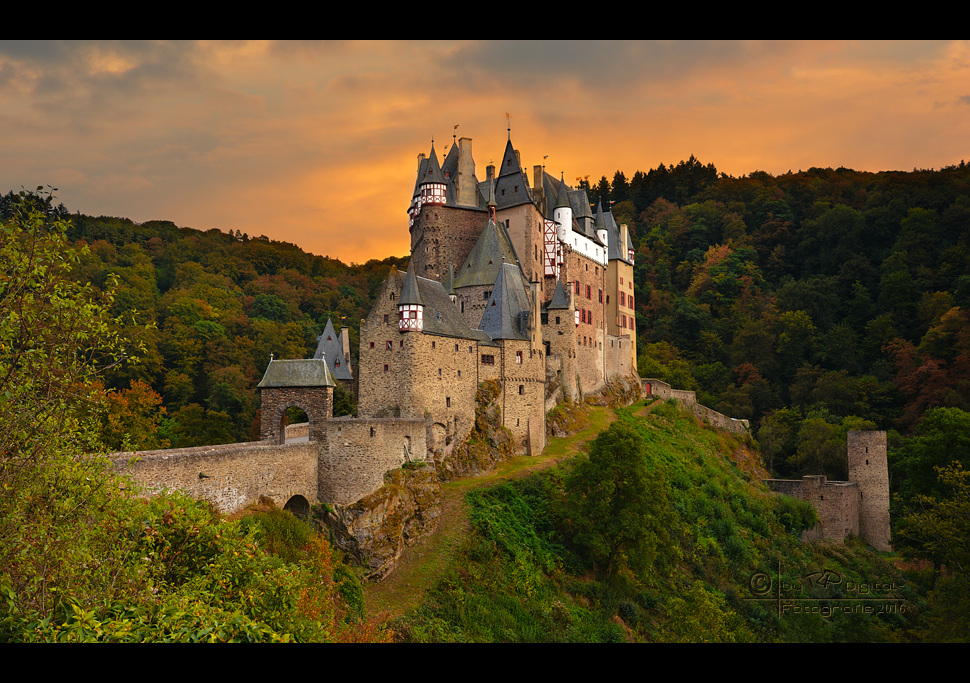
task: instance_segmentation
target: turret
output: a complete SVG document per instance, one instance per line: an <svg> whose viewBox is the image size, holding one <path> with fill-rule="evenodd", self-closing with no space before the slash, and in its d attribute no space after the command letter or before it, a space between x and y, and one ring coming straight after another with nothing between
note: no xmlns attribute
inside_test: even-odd
<svg viewBox="0 0 970 683"><path fill-rule="evenodd" d="M427 163L424 167L423 176L419 180L419 201L421 205L428 204L445 204L447 196L447 184L441 169L432 143L431 153Z"/></svg>
<svg viewBox="0 0 970 683"><path fill-rule="evenodd" d="M553 219L558 225L557 231L560 241L567 243L572 226L573 218L571 205L569 201L566 187L561 175L561 182L559 192L553 214Z"/></svg>
<svg viewBox="0 0 970 683"><path fill-rule="evenodd" d="M418 289L413 263L410 263L398 304L399 320L399 332L423 331L423 313L424 305Z"/></svg>
<svg viewBox="0 0 970 683"><path fill-rule="evenodd" d="M605 246L608 244L608 235L602 202L602 200L600 200L597 210L595 225L596 235L600 242Z"/></svg>

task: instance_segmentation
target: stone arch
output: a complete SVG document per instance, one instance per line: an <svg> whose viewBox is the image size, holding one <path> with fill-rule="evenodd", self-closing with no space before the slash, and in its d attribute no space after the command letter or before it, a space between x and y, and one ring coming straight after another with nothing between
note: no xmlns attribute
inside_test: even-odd
<svg viewBox="0 0 970 683"><path fill-rule="evenodd" d="M285 428L284 422L286 410L291 407L296 407L302 410L307 416L308 422L309 438L312 440L314 436L319 430L322 425L326 423L326 416L315 415L308 403L298 399L282 402L276 406L271 418L271 425L272 429L271 440L279 444L284 444L286 439Z"/></svg>
<svg viewBox="0 0 970 683"><path fill-rule="evenodd" d="M283 509L290 512L301 519L308 520L310 516L310 503L304 496L297 494L290 497Z"/></svg>
<svg viewBox="0 0 970 683"><path fill-rule="evenodd" d="M448 429L445 424L438 422L433 422L430 429L429 451L444 450L448 436Z"/></svg>

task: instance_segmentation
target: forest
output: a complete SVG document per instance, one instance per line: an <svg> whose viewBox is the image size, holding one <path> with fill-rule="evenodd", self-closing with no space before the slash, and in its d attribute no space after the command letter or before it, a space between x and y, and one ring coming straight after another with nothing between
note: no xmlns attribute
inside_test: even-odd
<svg viewBox="0 0 970 683"><path fill-rule="evenodd" d="M935 467L970 468L970 169L964 163L937 170L867 172L817 168L776 176L757 171L736 179L693 158L626 177L621 170L588 189L593 204L609 202L617 222L629 224L634 242L639 374L696 391L701 402L729 416L751 420L753 440L769 473L786 478L822 473L833 479L845 479L845 434L853 428L888 430L895 519L903 520L918 502L946 500L960 486L940 484ZM406 256L353 264L306 253L295 245L233 231L199 230L160 220L137 224L125 218L73 214L49 192L29 195L36 222L62 230L57 248L73 256L63 279L103 305L104 320L124 351L84 383L97 440L108 450L150 449L245 441L258 437L258 383L270 357L307 357L328 319L349 325L352 349L357 349L357 330L390 266L406 267ZM6 228L24 214L25 197L12 191L0 199L0 219ZM352 395L337 396L337 413L354 413ZM912 547L933 554L912 529ZM902 527L894 529L900 549L908 544ZM933 560L938 566L955 555L941 550ZM4 364L13 340L5 337Z"/></svg>

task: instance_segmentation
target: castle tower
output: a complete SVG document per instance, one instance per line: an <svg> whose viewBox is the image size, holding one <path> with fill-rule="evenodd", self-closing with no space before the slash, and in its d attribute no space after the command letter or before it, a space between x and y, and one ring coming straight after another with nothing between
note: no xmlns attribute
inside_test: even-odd
<svg viewBox="0 0 970 683"><path fill-rule="evenodd" d="M878 551L891 551L891 538L889 514L889 482L886 431L849 431L847 438L848 462L848 479L859 486L859 535L870 545Z"/></svg>
<svg viewBox="0 0 970 683"><path fill-rule="evenodd" d="M560 188L553 214L555 222L558 223L558 235L560 240L565 243L568 243L573 221L572 208L565 183L561 179Z"/></svg>
<svg viewBox="0 0 970 683"><path fill-rule="evenodd" d="M413 263L408 269L398 305L399 332L422 331L424 326L423 319L424 304L419 293Z"/></svg>

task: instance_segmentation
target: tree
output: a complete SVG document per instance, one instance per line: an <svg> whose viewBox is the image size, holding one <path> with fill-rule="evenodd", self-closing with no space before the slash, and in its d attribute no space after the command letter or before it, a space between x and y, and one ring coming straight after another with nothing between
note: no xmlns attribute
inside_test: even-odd
<svg viewBox="0 0 970 683"><path fill-rule="evenodd" d="M66 236L67 224L60 218L51 218L45 211L45 200L23 191L0 226L0 440L0 585L16 612L50 616L68 596L61 592L69 587L75 597L109 591L110 574L120 570L102 527L91 522L92 516L111 504L113 487L108 484L103 461L89 454L101 449L99 415L102 393L96 382L104 368L118 361L126 351L118 335L119 321L110 317L111 290L101 294L89 285L78 285L68 276L84 251L72 248Z"/></svg>
<svg viewBox="0 0 970 683"><path fill-rule="evenodd" d="M586 549L595 567L608 579L614 577L619 569L625 566L642 571L652 564L660 546L665 545L672 518L663 483L664 477L657 467L648 462L644 439L634 427L622 422L615 422L594 440L588 456L582 458L568 477L565 484L566 500L565 516L568 531L574 543Z"/></svg>

